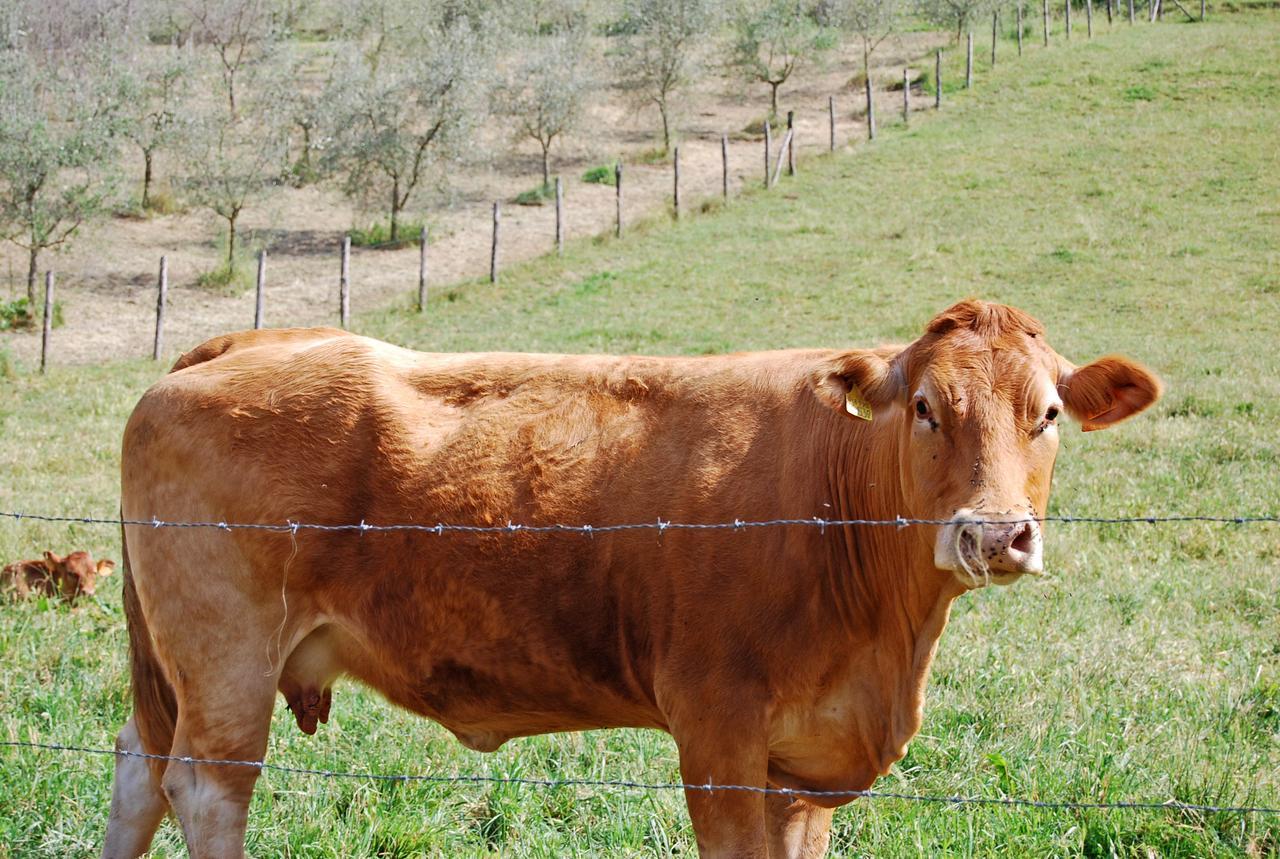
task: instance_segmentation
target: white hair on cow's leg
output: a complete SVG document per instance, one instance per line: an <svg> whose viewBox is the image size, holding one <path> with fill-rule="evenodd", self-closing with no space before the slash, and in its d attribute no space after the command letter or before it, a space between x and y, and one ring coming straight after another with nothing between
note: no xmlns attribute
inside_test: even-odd
<svg viewBox="0 0 1280 859"><path fill-rule="evenodd" d="M263 676L269 676L275 672L277 667L282 665L282 637L287 621L288 612L287 591L287 580L290 567L298 553L297 530L295 526L290 530L291 548L291 553L286 561L283 569L281 590L282 612L282 618L274 636L276 653L274 664L272 659L270 642L267 646L266 651L268 669Z"/></svg>
<svg viewBox="0 0 1280 859"><path fill-rule="evenodd" d="M954 552L962 571L973 588L988 586L991 582L991 574L987 559L982 555L983 527L980 523L962 522L954 530Z"/></svg>

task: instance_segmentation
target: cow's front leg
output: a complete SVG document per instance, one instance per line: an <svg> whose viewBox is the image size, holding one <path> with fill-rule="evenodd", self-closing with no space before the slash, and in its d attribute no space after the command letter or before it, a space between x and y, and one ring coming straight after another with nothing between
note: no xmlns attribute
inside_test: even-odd
<svg viewBox="0 0 1280 859"><path fill-rule="evenodd" d="M767 771L767 746L764 736L755 732L741 732L704 726L704 730L677 735L682 779L687 785L734 785L740 789L716 790L686 789L685 795L700 854L705 859L768 859L765 794L758 790L742 790L741 787L764 788Z"/></svg>
<svg viewBox="0 0 1280 859"><path fill-rule="evenodd" d="M804 799L775 794L769 794L766 799L766 819L770 859L816 859L825 855L829 844L833 809L820 807Z"/></svg>

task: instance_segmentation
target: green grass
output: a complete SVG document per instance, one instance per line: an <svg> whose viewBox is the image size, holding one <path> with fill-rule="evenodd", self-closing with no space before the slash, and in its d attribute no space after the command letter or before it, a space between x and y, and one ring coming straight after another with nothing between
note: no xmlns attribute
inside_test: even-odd
<svg viewBox="0 0 1280 859"><path fill-rule="evenodd" d="M366 227L355 227L350 232L351 244L356 247L366 247L384 249L397 249L414 245L419 241L423 225L422 221L404 221L397 224L396 239L392 239L389 221L377 221Z"/></svg>
<svg viewBox="0 0 1280 859"><path fill-rule="evenodd" d="M673 226L656 217L615 240L571 242L564 255L505 270L501 284L471 283L434 295L424 316L393 309L356 319L361 331L419 348L690 353L787 346L861 344L913 338L933 313L966 294L1011 302L1041 318L1056 349L1079 363L1110 351L1134 355L1163 374L1169 394L1151 413L1106 433L1065 432L1051 512L1100 514L1280 512L1280 357L1274 345L1280 310L1280 185L1275 142L1280 116L1280 15L1271 11L1212 16L1206 25L1118 26L1106 36L1006 58L969 93L949 97L942 115L886 127L875 144L835 158L803 160L799 177ZM922 730L881 790L999 797L1280 804L1280 536L1275 527L1057 525L1048 531L1048 580L961 598L941 643ZM680 795L378 784L266 775L254 797L248 849L256 856L663 856L694 851ZM833 856L1273 856L1280 852L1280 819L1222 814L962 808L874 800L837 811ZM592 732L515 741L491 756L466 752L442 730L345 683L336 690L334 720L312 739L299 734L281 703L269 753L275 762L335 769L669 780L678 775L672 742L651 731ZM0 378L0 508L59 513L115 513L119 432L134 400L162 369L139 361ZM116 576L83 608L4 607L0 622L0 737L107 745L128 712L124 631ZM111 771L107 759L0 750L0 856L91 856L105 826ZM118 538L111 528L0 523L0 558L82 547L118 560ZM156 855L183 856L176 826L164 824ZM1153 96L1135 101L1125 93L1139 81Z"/></svg>
<svg viewBox="0 0 1280 859"><path fill-rule="evenodd" d="M582 182L612 186L616 184L615 169L615 165L599 165L586 170L582 175Z"/></svg>

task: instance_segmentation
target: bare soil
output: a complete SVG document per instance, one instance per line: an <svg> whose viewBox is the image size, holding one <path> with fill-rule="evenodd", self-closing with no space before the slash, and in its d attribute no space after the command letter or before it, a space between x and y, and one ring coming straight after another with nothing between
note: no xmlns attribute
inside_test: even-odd
<svg viewBox="0 0 1280 859"><path fill-rule="evenodd" d="M164 339L166 357L178 354L217 334L253 325L254 292L230 295L197 286L198 276L218 266L224 222L203 209L142 220L112 218L90 224L66 251L42 256L42 268L53 268L65 324L54 331L50 362L63 365L149 355L154 331L158 260L167 254L171 281ZM502 140L499 128L488 128L484 149L496 154L482 163L467 165L450 176L447 204L440 194L422 193L413 209L426 215L430 226L429 285L432 290L488 274L493 200L503 201L499 260L506 265L547 253L554 245L554 206L514 206L510 198L540 184L537 145ZM378 215L360 212L333 187L282 188L246 209L240 229L252 244L268 249L265 324L274 327L338 324L339 242L349 227ZM612 232L615 214L614 188L581 181L584 170L619 159L624 165L624 221L655 216L671 205L672 176L670 160L644 164L659 142L657 113L628 103L612 89L592 106L580 131L554 150L554 170L564 177L566 241ZM690 209L721 194L721 134L729 135L730 194L764 183L762 136L743 131L767 113L768 90L712 75L682 98L677 122L681 159L681 202ZM861 63L851 49L815 67L802 68L781 91L781 109L795 111L797 165L829 148L827 97L836 96L838 147L865 141L862 89L849 86ZM418 250L411 247L397 250L352 248L352 313L407 300L417 285ZM941 33L912 33L884 43L874 57L878 121L891 122L901 111L901 92L886 90L909 64L914 77L932 63L931 50L947 40ZM13 298L25 293L26 252L10 245L0 248L0 297ZM39 330L2 334L0 345L28 366L39 360ZM913 109L931 109L931 94L913 93Z"/></svg>

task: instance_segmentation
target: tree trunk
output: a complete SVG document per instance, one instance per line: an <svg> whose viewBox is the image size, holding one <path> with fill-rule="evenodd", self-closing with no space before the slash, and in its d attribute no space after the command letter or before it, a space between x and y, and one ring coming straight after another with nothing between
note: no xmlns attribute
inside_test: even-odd
<svg viewBox="0 0 1280 859"><path fill-rule="evenodd" d="M664 153L670 151L670 132L667 108L665 101L660 101L659 106L663 128L663 141Z"/></svg>
<svg viewBox="0 0 1280 859"><path fill-rule="evenodd" d="M231 118L234 122L237 118L237 108L235 92L235 79L234 72L229 72L227 76L229 105Z"/></svg>
<svg viewBox="0 0 1280 859"><path fill-rule="evenodd" d="M549 155L550 139L542 145L542 186L544 190L550 185L549 164Z"/></svg>
<svg viewBox="0 0 1280 859"><path fill-rule="evenodd" d="M311 135L309 126L301 125L303 136L303 149L300 160L301 166L308 179L311 170L310 151L310 139Z"/></svg>
<svg viewBox="0 0 1280 859"><path fill-rule="evenodd" d="M229 270L234 269L234 259L236 240L236 224L238 217L238 210L227 217L229 228L228 250L227 265Z"/></svg>
<svg viewBox="0 0 1280 859"><path fill-rule="evenodd" d="M771 88L771 103L770 118L771 120L778 115L778 90L781 82L768 81Z"/></svg>
<svg viewBox="0 0 1280 859"><path fill-rule="evenodd" d="M28 312L32 312L36 304L36 285L38 269L38 259L39 249L38 244L33 241L29 249L29 265L27 281Z"/></svg>
<svg viewBox="0 0 1280 859"><path fill-rule="evenodd" d="M153 175L153 155L150 149L144 150L144 171L143 186L141 204L142 209L145 210L149 207L150 201L149 190Z"/></svg>

